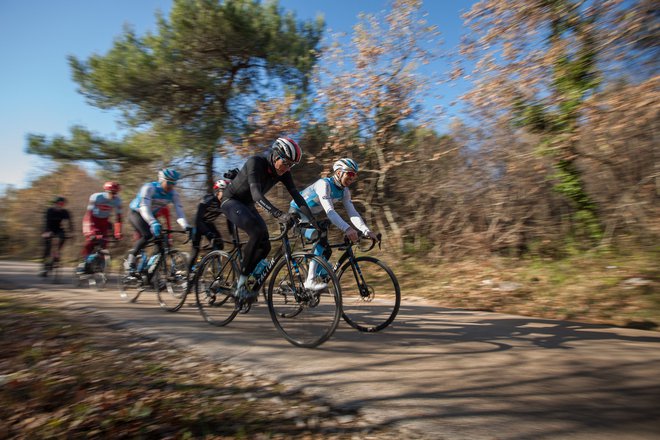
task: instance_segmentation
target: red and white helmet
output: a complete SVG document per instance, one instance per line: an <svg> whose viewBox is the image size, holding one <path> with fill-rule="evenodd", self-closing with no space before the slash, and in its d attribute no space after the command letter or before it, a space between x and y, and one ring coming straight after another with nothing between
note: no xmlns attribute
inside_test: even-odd
<svg viewBox="0 0 660 440"><path fill-rule="evenodd" d="M281 158L289 161L295 164L299 163L302 157L302 151L298 144L294 140L290 138L284 137L280 137L273 143L272 148L275 153Z"/></svg>
<svg viewBox="0 0 660 440"><path fill-rule="evenodd" d="M224 191L224 190L230 182L229 180L221 179L214 181L213 189L214 193L218 193L220 191Z"/></svg>
<svg viewBox="0 0 660 440"><path fill-rule="evenodd" d="M112 181L108 181L107 183L106 181L103 187L104 191L112 193L118 193L120 190L120 185L116 182Z"/></svg>

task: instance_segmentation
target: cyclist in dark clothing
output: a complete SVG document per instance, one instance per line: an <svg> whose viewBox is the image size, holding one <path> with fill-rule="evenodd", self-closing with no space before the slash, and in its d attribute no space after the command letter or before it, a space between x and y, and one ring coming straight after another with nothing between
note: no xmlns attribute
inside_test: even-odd
<svg viewBox="0 0 660 440"><path fill-rule="evenodd" d="M67 199L58 195L53 202L54 206L47 209L45 216L45 221L44 232L41 234L44 239L43 268L40 274L42 276L46 276L49 269L53 238L58 237L58 242L57 249L53 257L58 259L63 245L66 240L66 234L62 224L64 221L68 221L68 231L71 235L73 231L73 226L71 216L68 210L64 208Z"/></svg>
<svg viewBox="0 0 660 440"><path fill-rule="evenodd" d="M276 139L269 154L251 156L223 193L222 202L222 210L228 219L240 229L245 231L250 238L243 250L240 275L237 286L237 292L240 297L253 299L259 292L248 292L245 286L245 282L260 260L267 256L271 248L267 226L255 207L256 202L279 221L290 225L295 219L295 213L284 213L267 200L265 195L276 183L281 182L305 215L314 222L314 217L296 187L289 169L301 161L302 152L297 143L291 139L283 137Z"/></svg>
<svg viewBox="0 0 660 440"><path fill-rule="evenodd" d="M192 252L188 268L192 271L194 265L199 254L201 239L205 236L213 245L213 249L223 249L224 245L221 239L221 235L214 223L215 220L223 213L221 209L221 203L222 193L229 183L229 180L221 179L215 182L213 188L213 194L207 194L198 205L192 237ZM228 221L228 228L230 226Z"/></svg>

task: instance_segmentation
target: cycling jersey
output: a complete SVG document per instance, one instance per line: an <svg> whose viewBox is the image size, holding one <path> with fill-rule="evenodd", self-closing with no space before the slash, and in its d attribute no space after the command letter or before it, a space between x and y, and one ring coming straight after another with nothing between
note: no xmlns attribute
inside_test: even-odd
<svg viewBox="0 0 660 440"><path fill-rule="evenodd" d="M183 228L189 228L178 193L173 189L168 192L164 190L159 182L151 182L143 185L135 198L131 201L130 206L131 210L139 213L144 220L150 225L157 222L155 215L159 210L171 203L174 205L177 216L177 222Z"/></svg>
<svg viewBox="0 0 660 440"><path fill-rule="evenodd" d="M212 194L207 194L198 205L198 208L195 221L197 223L203 222L206 223L211 223L217 219L222 213L221 206L220 202L216 196Z"/></svg>
<svg viewBox="0 0 660 440"><path fill-rule="evenodd" d="M350 228L349 224L343 220L334 207L334 202L342 201L351 221L355 227L364 234L368 233L369 229L355 208L351 200L350 190L346 187L341 187L337 185L333 177L319 179L313 184L304 189L301 194L311 211L315 215L325 212L329 220L337 227L344 232ZM293 209L300 211L299 205L293 200L290 205Z"/></svg>
<svg viewBox="0 0 660 440"><path fill-rule="evenodd" d="M122 212L122 202L119 196L115 196L113 199L108 198L105 192L100 192L91 195L88 202L87 211L91 211L93 217L106 219L110 217L113 208L119 219Z"/></svg>
<svg viewBox="0 0 660 440"><path fill-rule="evenodd" d="M268 157L260 155L250 157L234 179L230 183L224 191L222 199L223 202L229 199L237 200L247 204L257 203L275 217L282 215L282 211L275 207L264 195L277 183L280 182L284 184L293 199L297 201L299 206L304 206L304 200L297 190L290 171L278 176Z"/></svg>
<svg viewBox="0 0 660 440"><path fill-rule="evenodd" d="M47 209L45 217L45 231L48 232L59 233L64 231L61 223L65 220L69 221L69 225L71 225L71 217L68 209L51 207Z"/></svg>

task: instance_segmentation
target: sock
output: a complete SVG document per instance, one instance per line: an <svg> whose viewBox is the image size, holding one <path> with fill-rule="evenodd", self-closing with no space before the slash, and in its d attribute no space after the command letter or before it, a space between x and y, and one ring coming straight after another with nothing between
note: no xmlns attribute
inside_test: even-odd
<svg viewBox="0 0 660 440"><path fill-rule="evenodd" d="M241 274L239 277L238 283L237 284L237 288L240 288L245 285L248 277L249 276Z"/></svg>
<svg viewBox="0 0 660 440"><path fill-rule="evenodd" d="M309 269L306 282L312 282L312 281L315 277L316 269L318 265L318 263L314 260L312 260L309 265Z"/></svg>

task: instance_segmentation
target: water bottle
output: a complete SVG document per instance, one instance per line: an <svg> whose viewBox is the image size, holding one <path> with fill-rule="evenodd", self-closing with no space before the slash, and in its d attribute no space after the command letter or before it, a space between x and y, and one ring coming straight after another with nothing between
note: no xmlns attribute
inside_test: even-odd
<svg viewBox="0 0 660 440"><path fill-rule="evenodd" d="M262 259L257 265L253 271L252 274L255 278L259 278L264 271L268 266L268 260L264 259Z"/></svg>
<svg viewBox="0 0 660 440"><path fill-rule="evenodd" d="M309 242L313 242L317 240L319 235L317 230L313 228L308 228L304 230L304 236Z"/></svg>
<svg viewBox="0 0 660 440"><path fill-rule="evenodd" d="M97 262L98 257L98 253L93 253L89 255L88 255L86 259L86 267L87 271L92 272L96 272L98 261Z"/></svg>
<svg viewBox="0 0 660 440"><path fill-rule="evenodd" d="M160 254L155 254L150 257L147 264L147 268L149 273L153 272L158 261L160 256Z"/></svg>
<svg viewBox="0 0 660 440"><path fill-rule="evenodd" d="M141 253L140 257L141 257L139 261L139 265L137 269L140 273L144 272L145 269L147 265L146 252L145 254L144 249Z"/></svg>

